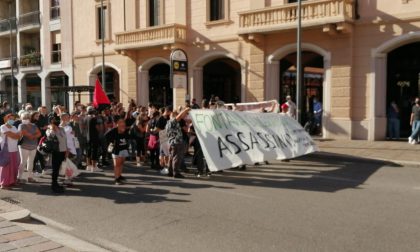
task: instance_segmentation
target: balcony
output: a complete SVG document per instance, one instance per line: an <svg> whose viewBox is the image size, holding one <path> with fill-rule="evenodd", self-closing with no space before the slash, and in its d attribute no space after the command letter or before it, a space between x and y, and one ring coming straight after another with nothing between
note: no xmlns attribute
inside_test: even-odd
<svg viewBox="0 0 420 252"><path fill-rule="evenodd" d="M6 36L10 36L10 31L12 28L12 32L15 33L16 31L16 18L12 18L9 22L9 19L5 19L0 21L0 37Z"/></svg>
<svg viewBox="0 0 420 252"><path fill-rule="evenodd" d="M18 24L19 24L20 33L21 32L31 32L38 31L40 28L40 12L38 11L34 11L36 12L32 12L20 15Z"/></svg>
<svg viewBox="0 0 420 252"><path fill-rule="evenodd" d="M19 63L21 72L25 72L40 71L41 69L41 54L38 52L33 52L28 54L27 54L20 57L20 59Z"/></svg>
<svg viewBox="0 0 420 252"><path fill-rule="evenodd" d="M116 34L116 50L136 49L140 49L148 47L160 46L164 46L171 45L177 43L186 43L186 27L182 25L176 24L172 24L168 25L164 25L131 31L119 33Z"/></svg>
<svg viewBox="0 0 420 252"><path fill-rule="evenodd" d="M11 69L11 57L7 58L0 59L0 72L5 71L10 71ZM17 68L17 59L18 58L14 57L13 64L13 68Z"/></svg>
<svg viewBox="0 0 420 252"><path fill-rule="evenodd" d="M355 18L355 4L354 0L310 0L302 3L302 27L322 27L324 32L336 33L339 32L346 32L351 30L351 25ZM297 3L287 4L281 6L243 12L239 13L240 26L239 30L239 34L265 34L292 29L296 29L298 17L298 10Z"/></svg>

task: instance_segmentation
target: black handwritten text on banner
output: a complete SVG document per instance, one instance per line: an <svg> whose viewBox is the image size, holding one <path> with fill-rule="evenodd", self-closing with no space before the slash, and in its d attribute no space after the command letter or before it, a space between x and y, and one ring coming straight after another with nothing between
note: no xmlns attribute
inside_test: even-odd
<svg viewBox="0 0 420 252"><path fill-rule="evenodd" d="M192 118L193 124L202 148L208 165L211 171L217 171L239 166L245 164L252 164L265 161L289 159L308 154L318 150L313 140L305 131L300 124L293 119L284 115L273 113L253 113L222 110L192 110L190 113Z"/></svg>

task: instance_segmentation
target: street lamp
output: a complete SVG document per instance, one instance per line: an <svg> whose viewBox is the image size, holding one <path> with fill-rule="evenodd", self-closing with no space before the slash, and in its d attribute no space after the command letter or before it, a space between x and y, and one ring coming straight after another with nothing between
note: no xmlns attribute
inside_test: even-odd
<svg viewBox="0 0 420 252"><path fill-rule="evenodd" d="M102 51L102 81L101 81L103 89L105 90L105 43L105 33L104 35L105 29L104 8L104 4L103 0L101 0L101 33Z"/></svg>
<svg viewBox="0 0 420 252"><path fill-rule="evenodd" d="M303 0L298 0L298 8L297 13L298 11L297 34L297 64L296 85L296 98L297 114L297 118L298 122L302 123L302 76L302 56L301 37L302 33L301 32L302 26L301 22L302 20L301 1Z"/></svg>

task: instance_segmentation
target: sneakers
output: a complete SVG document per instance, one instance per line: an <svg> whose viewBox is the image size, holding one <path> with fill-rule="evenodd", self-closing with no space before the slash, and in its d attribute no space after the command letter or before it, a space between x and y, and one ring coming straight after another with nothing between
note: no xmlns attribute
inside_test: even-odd
<svg viewBox="0 0 420 252"><path fill-rule="evenodd" d="M63 186L55 185L51 187L52 191L55 193L59 194L64 193L64 188Z"/></svg>
<svg viewBox="0 0 420 252"><path fill-rule="evenodd" d="M91 172L93 171L93 166L89 165L86 166L86 171Z"/></svg>
<svg viewBox="0 0 420 252"><path fill-rule="evenodd" d="M137 167L141 167L141 163L137 163L136 166Z"/></svg>
<svg viewBox="0 0 420 252"><path fill-rule="evenodd" d="M124 183L124 181L120 178L122 177L115 179L114 182L115 185L123 185Z"/></svg>
<svg viewBox="0 0 420 252"><path fill-rule="evenodd" d="M28 178L28 183L37 183L37 180L33 179L35 178L29 177Z"/></svg>
<svg viewBox="0 0 420 252"><path fill-rule="evenodd" d="M51 175L52 173L52 169L45 169L44 171L43 169L42 175Z"/></svg>
<svg viewBox="0 0 420 252"><path fill-rule="evenodd" d="M74 186L73 182L69 179L65 179L63 182L63 185L70 187Z"/></svg>
<svg viewBox="0 0 420 252"><path fill-rule="evenodd" d="M127 181L125 177L121 176L120 175L119 180L120 180L124 182L126 182Z"/></svg>
<svg viewBox="0 0 420 252"><path fill-rule="evenodd" d="M408 139L408 143L411 144L413 144L414 139L410 136Z"/></svg>
<svg viewBox="0 0 420 252"><path fill-rule="evenodd" d="M182 179L186 177L179 173L176 174L172 177Z"/></svg>
<svg viewBox="0 0 420 252"><path fill-rule="evenodd" d="M97 167L93 167L91 171L94 172L103 172L104 170Z"/></svg>

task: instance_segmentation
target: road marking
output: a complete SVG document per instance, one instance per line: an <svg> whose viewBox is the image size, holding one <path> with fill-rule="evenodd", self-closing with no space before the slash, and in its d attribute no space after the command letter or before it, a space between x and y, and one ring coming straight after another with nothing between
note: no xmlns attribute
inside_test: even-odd
<svg viewBox="0 0 420 252"><path fill-rule="evenodd" d="M260 197L251 195L243 193L241 193L230 191L230 189L225 189L225 190L214 188L209 188L210 190L222 193L229 194L242 197L256 199L263 199Z"/></svg>
<svg viewBox="0 0 420 252"><path fill-rule="evenodd" d="M71 227L61 223L55 221L46 217L41 216L36 214L31 213L31 217L48 225L62 230L65 231L69 232L74 230L75 229Z"/></svg>

